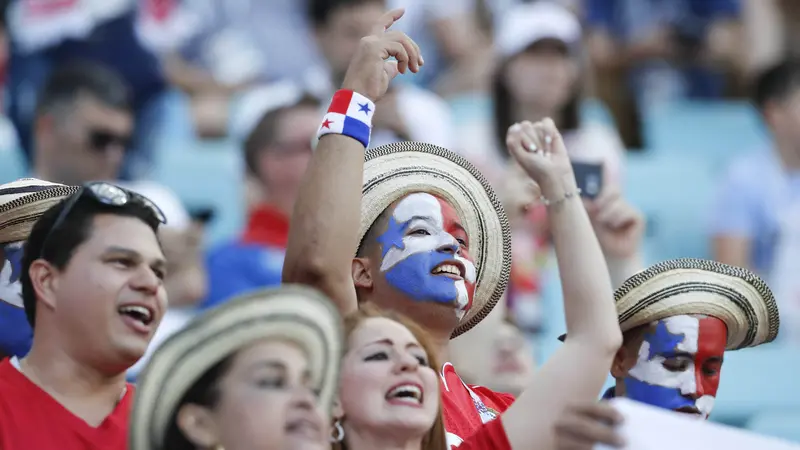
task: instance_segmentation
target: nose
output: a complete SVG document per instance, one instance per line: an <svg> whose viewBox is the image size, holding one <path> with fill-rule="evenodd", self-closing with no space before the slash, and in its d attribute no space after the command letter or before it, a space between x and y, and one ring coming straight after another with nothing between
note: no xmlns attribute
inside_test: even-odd
<svg viewBox="0 0 800 450"><path fill-rule="evenodd" d="M459 250L460 246L456 239L449 235L446 235L442 242L437 249L438 253L439 252L447 253L455 255Z"/></svg>
<svg viewBox="0 0 800 450"><path fill-rule="evenodd" d="M135 290L151 296L157 294L162 281L149 266L142 266L136 273L130 281L130 286Z"/></svg>
<svg viewBox="0 0 800 450"><path fill-rule="evenodd" d="M408 372L414 372L419 368L420 364L418 359L414 356L405 352L404 354L398 355L397 360L395 366L395 372L399 373Z"/></svg>
<svg viewBox="0 0 800 450"><path fill-rule="evenodd" d="M294 408L305 410L314 410L316 402L316 397L313 391L308 387L299 387L293 391L292 404Z"/></svg>

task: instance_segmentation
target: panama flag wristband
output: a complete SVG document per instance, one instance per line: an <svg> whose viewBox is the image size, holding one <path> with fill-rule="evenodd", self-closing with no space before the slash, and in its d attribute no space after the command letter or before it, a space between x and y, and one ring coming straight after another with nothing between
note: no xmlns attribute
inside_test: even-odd
<svg viewBox="0 0 800 450"><path fill-rule="evenodd" d="M354 91L342 89L336 92L333 98L317 134L318 138L331 133L344 135L355 139L362 143L365 148L369 146L372 124L372 120L375 110L375 104L364 96Z"/></svg>

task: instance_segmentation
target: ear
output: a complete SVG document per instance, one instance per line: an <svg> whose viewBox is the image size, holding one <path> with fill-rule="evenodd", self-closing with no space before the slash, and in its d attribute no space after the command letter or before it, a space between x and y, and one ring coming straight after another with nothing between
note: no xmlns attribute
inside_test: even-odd
<svg viewBox="0 0 800 450"><path fill-rule="evenodd" d="M337 420L341 421L344 417L344 411L340 401L337 397L334 401L332 409L332 417L335 421Z"/></svg>
<svg viewBox="0 0 800 450"><path fill-rule="evenodd" d="M206 407L195 404L185 404L180 408L176 419L178 427L187 439L198 448L212 448L220 443L216 423L210 410Z"/></svg>
<svg viewBox="0 0 800 450"><path fill-rule="evenodd" d="M616 379L626 378L629 370L635 365L637 357L637 353L632 352L626 345L622 345L615 355L611 368L611 375Z"/></svg>
<svg viewBox="0 0 800 450"><path fill-rule="evenodd" d="M356 288L369 289L373 287L373 280L371 272L371 261L367 258L358 257L353 259L351 267L352 271L352 276L353 282Z"/></svg>
<svg viewBox="0 0 800 450"><path fill-rule="evenodd" d="M48 262L42 259L38 259L32 262L28 271L34 291L36 295L39 305L45 305L51 309L56 307L56 293L58 286L58 277L59 271Z"/></svg>

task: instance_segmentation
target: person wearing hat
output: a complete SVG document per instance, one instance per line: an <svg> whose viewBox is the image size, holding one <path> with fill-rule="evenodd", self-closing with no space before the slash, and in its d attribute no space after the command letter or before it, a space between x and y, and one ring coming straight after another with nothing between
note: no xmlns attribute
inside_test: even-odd
<svg viewBox="0 0 800 450"><path fill-rule="evenodd" d="M508 435L520 438L510 444L520 447L532 442L548 446L555 412L580 399L590 400L598 396L615 353L621 343L607 267L582 202L561 136L552 121L516 124L510 128L507 141L513 155L542 189L542 201L548 205L564 288L567 322L579 338L560 350L534 377L512 407L515 397L464 383L448 360L448 340L465 332L482 320L499 300L508 281L510 261L510 228L502 205L483 176L469 162L447 150L427 144L408 142L387 145L365 152L369 144L371 117L390 80L398 73L417 72L424 63L416 44L401 32L388 30L404 11L395 9L382 17L369 36L363 38L347 72L342 90L337 92L320 127L320 137L294 211L283 275L284 282L313 285L329 295L345 315L356 309L360 303L372 303L389 310L398 311L420 323L432 337L437 359L443 362L440 373L443 407L449 445L458 445L509 408L502 421ZM574 371L574 360L582 361L584 371ZM531 417L529 411L548 411L546 415ZM397 61L384 61L391 56Z"/></svg>
<svg viewBox="0 0 800 450"><path fill-rule="evenodd" d="M20 267L20 281L24 314L33 332L31 348L23 358L13 357L0 360L0 448L5 450L50 449L123 448L127 435L127 422L134 387L125 382L125 371L142 357L159 324L167 303L164 279L166 262L157 237L158 226L165 221L163 213L147 198L105 182L95 182L86 185L42 213L30 229ZM22 200L5 206L19 212L14 206Z"/></svg>
<svg viewBox="0 0 800 450"><path fill-rule="evenodd" d="M0 360L9 356L23 357L31 347L32 331L27 321L23 307L20 279L22 264L23 245L36 221L45 211L66 197L78 191L78 187L67 186L31 178L27 178L0 185Z"/></svg>
<svg viewBox="0 0 800 450"><path fill-rule="evenodd" d="M169 450L265 448L286 449L329 449L329 419L338 385L339 362L342 355L344 340L340 316L328 298L314 290L303 286L285 286L258 291L238 297L197 317L186 327L172 336L155 352L141 375L131 413L128 446L129 450Z"/></svg>
<svg viewBox="0 0 800 450"><path fill-rule="evenodd" d="M771 342L777 337L780 321L777 305L770 289L763 280L749 270L712 261L688 258L661 262L629 278L615 293L620 326L625 338L610 368L617 385L608 390L602 398L625 397L651 405L707 419L712 410L720 380L724 352L753 347ZM558 435L563 444L578 443L590 449L595 442L614 443L607 408L600 406L581 405L565 412L561 423L581 422L599 425L579 426ZM562 340L569 341L565 335Z"/></svg>

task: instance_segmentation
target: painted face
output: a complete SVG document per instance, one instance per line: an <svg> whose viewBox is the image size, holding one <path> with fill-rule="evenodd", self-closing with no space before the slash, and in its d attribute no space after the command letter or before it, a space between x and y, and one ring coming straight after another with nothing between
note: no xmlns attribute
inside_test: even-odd
<svg viewBox="0 0 800 450"><path fill-rule="evenodd" d="M654 331L646 333L638 353L637 363L629 372L624 381L627 397L648 404L676 411L696 414L703 419L707 419L712 409L717 391L727 336L727 328L721 320L712 317L681 315L658 321L654 325Z"/></svg>
<svg viewBox="0 0 800 450"><path fill-rule="evenodd" d="M0 302L4 302L19 308L23 308L20 279L21 273L21 265L23 250L23 242L14 242L16 243L5 244L0 251Z"/></svg>
<svg viewBox="0 0 800 450"><path fill-rule="evenodd" d="M385 232L378 238L382 252L380 271L384 273L388 283L414 300L450 304L455 307L458 317L462 317L471 307L476 276L476 268L468 253L469 246L468 237L458 218L454 208L443 200L426 193L415 193L407 196L396 205Z"/></svg>

